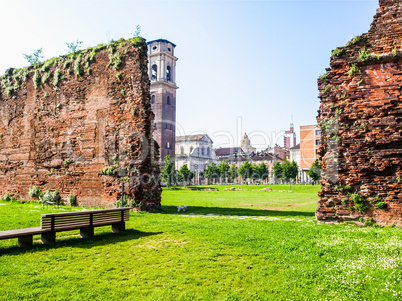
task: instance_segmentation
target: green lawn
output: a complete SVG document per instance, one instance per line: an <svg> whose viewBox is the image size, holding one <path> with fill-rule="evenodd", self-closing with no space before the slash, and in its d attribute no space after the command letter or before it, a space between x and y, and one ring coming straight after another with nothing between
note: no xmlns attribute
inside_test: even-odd
<svg viewBox="0 0 402 301"><path fill-rule="evenodd" d="M124 234L112 234L109 227L96 228L94 240L79 239L78 231L60 233L56 243L53 247L42 246L37 235L34 248L28 250L17 248L17 239L0 241L0 300L402 300L402 260L401 256L402 232L399 228L358 227L353 225L322 225L315 222L314 213L318 187L306 186L292 186L293 192L275 192L275 190L288 190L288 186L271 186L274 191L261 191L264 186L242 186L250 191L222 191L231 186L220 186L218 191L186 191L179 189L164 189L162 201L163 207L160 214L132 213ZM59 209L44 208L34 203L0 203L0 230L34 226L39 226L40 214L71 209L67 207ZM188 205L188 212L178 214L175 206ZM220 214L210 217L206 214Z"/></svg>

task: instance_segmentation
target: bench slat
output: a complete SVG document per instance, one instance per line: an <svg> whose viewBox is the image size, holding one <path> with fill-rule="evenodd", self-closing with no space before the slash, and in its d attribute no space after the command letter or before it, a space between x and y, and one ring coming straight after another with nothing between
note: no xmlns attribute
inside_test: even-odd
<svg viewBox="0 0 402 301"><path fill-rule="evenodd" d="M45 232L47 232L47 230L43 229L40 227L31 227L33 228L29 228L10 230L0 231L0 239L4 239L15 238L27 235L34 235L41 234Z"/></svg>

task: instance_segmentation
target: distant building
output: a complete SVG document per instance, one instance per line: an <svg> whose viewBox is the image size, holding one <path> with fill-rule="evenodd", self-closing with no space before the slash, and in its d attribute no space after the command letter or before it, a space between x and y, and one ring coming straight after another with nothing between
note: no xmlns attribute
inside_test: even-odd
<svg viewBox="0 0 402 301"><path fill-rule="evenodd" d="M302 177L302 170L300 166L300 144L297 144L297 145L290 148L289 151L289 160L290 162L294 161L297 163L298 167L298 176L296 180L298 183Z"/></svg>
<svg viewBox="0 0 402 301"><path fill-rule="evenodd" d="M290 125L290 129L289 131L285 131L284 138L284 148L289 149L292 147L296 146L296 134L294 131L294 125L292 122Z"/></svg>
<svg viewBox="0 0 402 301"><path fill-rule="evenodd" d="M318 157L317 155L320 142L321 131L318 125L307 125L305 126L300 126L300 167L302 171L301 178L300 180L303 182L306 182L310 180L306 173L310 168L313 163Z"/></svg>
<svg viewBox="0 0 402 301"><path fill-rule="evenodd" d="M287 159L288 161L289 159L289 149L283 148L285 147L281 147L277 145L273 147L268 147L265 151L265 152L270 153L274 155L283 160Z"/></svg>
<svg viewBox="0 0 402 301"><path fill-rule="evenodd" d="M176 112L176 90L178 87L175 82L176 76L176 63L177 59L174 55L174 49L176 45L167 40L161 39L147 42L148 48L148 59L149 63L148 70L149 76L151 83L150 89L152 110L155 114L154 125L154 131L153 138L159 145L160 158L162 162L166 155L175 156L175 134Z"/></svg>
<svg viewBox="0 0 402 301"><path fill-rule="evenodd" d="M256 153L256 148L252 147L251 144L250 140L246 133L245 133L240 142L240 147L246 155L251 155L255 153Z"/></svg>
<svg viewBox="0 0 402 301"><path fill-rule="evenodd" d="M175 167L178 171L183 165L187 165L189 169L197 175L205 170L206 166L210 165L213 162L217 164L219 163L219 160L215 153L213 149L213 142L207 134L202 134L198 135L194 135L180 136L176 137L175 162Z"/></svg>

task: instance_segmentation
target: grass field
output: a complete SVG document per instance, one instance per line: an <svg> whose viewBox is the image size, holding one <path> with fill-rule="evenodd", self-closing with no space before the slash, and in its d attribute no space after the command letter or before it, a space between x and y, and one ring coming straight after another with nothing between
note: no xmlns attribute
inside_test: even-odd
<svg viewBox="0 0 402 301"><path fill-rule="evenodd" d="M315 204L319 187L307 186L292 186L293 193L278 190L288 190L288 186L270 186L274 191L260 191L266 186L241 186L249 191L222 191L229 186L212 186L220 191L186 191L179 189L164 189L161 214L132 213L124 234L112 234L109 226L95 229L95 238L91 240L80 239L77 231L59 233L57 243L51 247L42 245L37 236L33 248L28 250L17 248L17 239L0 241L0 300L402 300L402 260L401 256L402 232L399 228L358 227L353 225L318 225L314 218ZM69 206L58 209L44 208L34 203L0 203L0 230L34 226L39 226L40 213L70 210ZM175 206L188 205L188 212L178 214Z"/></svg>

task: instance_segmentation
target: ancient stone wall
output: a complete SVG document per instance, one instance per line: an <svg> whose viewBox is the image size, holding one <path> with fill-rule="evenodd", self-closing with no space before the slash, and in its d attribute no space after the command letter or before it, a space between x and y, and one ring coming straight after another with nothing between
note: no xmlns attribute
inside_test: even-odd
<svg viewBox="0 0 402 301"><path fill-rule="evenodd" d="M324 222L339 222L349 220L368 224L375 222L382 225L397 224L402 226L402 62L402 2L395 0L382 0L369 32L353 39L344 47L333 50L329 69L318 81L321 103L317 119L322 130L319 154L323 168L322 175L322 190L319 194L319 202L316 214L317 219Z"/></svg>
<svg viewBox="0 0 402 301"><path fill-rule="evenodd" d="M0 77L0 196L8 192L22 199L30 199L29 188L36 185L43 189L58 190L65 201L69 194L77 195L78 204L83 205L112 207L121 195L121 182L126 181L125 189L139 208L151 211L159 210L161 191L159 183L159 170L155 145L152 139L152 124L154 116L151 110L150 99L150 86L147 70L147 45L141 37L130 40L120 40L107 45L101 45L70 55L52 59L44 63L17 70L9 69L4 76Z"/></svg>

